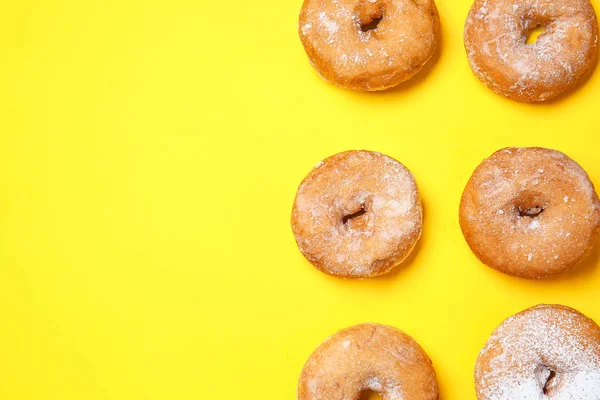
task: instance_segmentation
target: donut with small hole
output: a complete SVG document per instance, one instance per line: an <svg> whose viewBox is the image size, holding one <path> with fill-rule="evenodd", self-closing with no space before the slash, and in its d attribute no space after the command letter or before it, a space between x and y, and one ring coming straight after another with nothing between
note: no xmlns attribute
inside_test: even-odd
<svg viewBox="0 0 600 400"><path fill-rule="evenodd" d="M574 309L560 305L539 305L517 314L505 320L492 334L478 355L475 368L475 383L478 400L522 399L535 400L600 400L600 327L592 320Z"/></svg>
<svg viewBox="0 0 600 400"><path fill-rule="evenodd" d="M299 36L311 63L320 75L326 80L338 86L359 91L373 91L387 89L407 80L416 75L432 57L438 45L439 37L439 16L433 0L305 0L300 13L299 22Z"/></svg>
<svg viewBox="0 0 600 400"><path fill-rule="evenodd" d="M353 150L340 153L319 162L300 184L294 202L291 220L292 230L300 251L318 270L342 278L366 278L385 274L406 259L414 248L422 232L422 207L419 191L412 173L400 162L378 152Z"/></svg>
<svg viewBox="0 0 600 400"><path fill-rule="evenodd" d="M463 235L474 254L486 265L504 273L518 277L531 279L542 278L568 271L582 261L592 250L596 244L600 227L600 203L593 184L581 166L563 153L551 149L532 147L520 148L505 148L494 153L477 167L466 185L460 202L459 219Z"/></svg>

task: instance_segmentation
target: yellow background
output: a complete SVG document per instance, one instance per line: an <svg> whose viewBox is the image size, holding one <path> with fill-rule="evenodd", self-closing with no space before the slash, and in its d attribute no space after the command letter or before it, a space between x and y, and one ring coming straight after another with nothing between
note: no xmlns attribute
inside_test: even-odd
<svg viewBox="0 0 600 400"><path fill-rule="evenodd" d="M301 1L115 0L4 0L0 6L0 400L45 399L294 399L299 372L310 353L325 337L348 325L368 321L390 324L410 333L427 351L436 365L443 400L475 399L472 372L477 352L502 319L527 307L543 302L567 304L600 321L598 252L576 271L548 281L523 281L498 274L480 264L465 245L457 221L457 210L462 188L479 162L500 147L535 145L560 149L579 162L599 185L600 71L574 93L545 105L524 105L491 94L470 72L460 34L471 0L438 0L443 30L441 51L425 71L406 84L385 93L365 94L342 90L323 82L309 65L295 30ZM412 259L387 277L363 281L341 281L318 272L299 254L288 223L296 187L315 162L346 149L375 149L398 159L414 172L425 204L424 234Z"/></svg>

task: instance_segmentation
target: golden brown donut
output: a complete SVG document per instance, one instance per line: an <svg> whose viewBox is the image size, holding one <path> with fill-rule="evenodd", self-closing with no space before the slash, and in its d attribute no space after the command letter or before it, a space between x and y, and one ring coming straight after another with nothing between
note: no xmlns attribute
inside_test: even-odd
<svg viewBox="0 0 600 400"><path fill-rule="evenodd" d="M475 370L475 383L478 400L600 400L600 328L595 322L573 309L559 305L539 305L508 318L495 330L481 351L477 360Z"/></svg>
<svg viewBox="0 0 600 400"><path fill-rule="evenodd" d="M472 251L484 264L507 274L524 278L541 278L569 270L589 254L596 243L600 225L600 201L586 172L574 161L559 151L541 148L507 148L498 151L479 165L466 186L460 204L459 219L463 234Z"/></svg>
<svg viewBox="0 0 600 400"><path fill-rule="evenodd" d="M395 86L415 75L433 55L438 43L439 19L434 0L304 0L299 19L299 35L311 63L324 79L341 87L362 91L370 91L381 90Z"/></svg>
<svg viewBox="0 0 600 400"><path fill-rule="evenodd" d="M472 71L484 84L497 93L511 99L524 102L537 102L547 100L560 94L574 86L594 63L597 50L598 29L595 11L588 0L475 0L467 19L464 31L464 41ZM545 30L534 43L527 44L527 35L534 29L540 26Z"/></svg>
<svg viewBox="0 0 600 400"><path fill-rule="evenodd" d="M429 358L422 348L409 336L401 331L386 325L367 323L346 328L327 339L311 354L300 375L297 400L358 400L364 391L376 392L385 400L438 400L438 387L435 371Z"/></svg>
<svg viewBox="0 0 600 400"><path fill-rule="evenodd" d="M422 227L422 208L418 189L413 176L401 163L380 153L367 151L347 151L330 157L322 161L307 175L298 188L292 212L291 225L299 249L316 268L328 274L346 278L364 278L384 274L400 263L410 254L421 235Z"/></svg>

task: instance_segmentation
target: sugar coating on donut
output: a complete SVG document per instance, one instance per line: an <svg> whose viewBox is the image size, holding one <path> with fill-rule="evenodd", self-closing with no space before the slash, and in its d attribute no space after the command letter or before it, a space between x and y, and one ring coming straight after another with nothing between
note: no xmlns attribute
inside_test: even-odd
<svg viewBox="0 0 600 400"><path fill-rule="evenodd" d="M412 338L401 331L385 325L367 323L344 329L324 341L311 355L303 368L298 385L298 400L323 400L358 399L362 391L370 390L379 394L385 400L436 400L438 396L438 388L435 371L429 358L423 350Z"/></svg>
<svg viewBox="0 0 600 400"><path fill-rule="evenodd" d="M592 65L597 52L598 34L596 15L591 3L587 0L476 0L471 8L465 25L464 40L471 68L476 76L495 92L512 99L527 102L544 101L556 96L575 85ZM541 25L545 31L534 43L527 44L527 32Z"/></svg>
<svg viewBox="0 0 600 400"><path fill-rule="evenodd" d="M540 305L517 314L507 319L496 329L480 352L476 365L475 377L478 400L596 400L600 399L600 328L591 320L575 310L562 306Z"/></svg>
<svg viewBox="0 0 600 400"><path fill-rule="evenodd" d="M439 31L439 18L433 0L305 0L300 14L299 25L299 35L311 63L323 78L339 86L351 89L367 91L382 90L396 85L410 78L418 72L433 55L437 46ZM370 29L364 28L374 21L379 22Z"/></svg>
<svg viewBox="0 0 600 400"><path fill-rule="evenodd" d="M474 254L486 265L508 274L525 278L541 278L569 270L587 256L596 243L600 227L600 201L588 176L577 163L562 153L554 150L538 148L507 148L497 152L480 164L471 177L462 196L459 215L460 225L466 240Z"/></svg>
<svg viewBox="0 0 600 400"><path fill-rule="evenodd" d="M311 171L299 186L292 213L292 229L300 250L310 262L323 272L345 278L362 278L384 274L403 261L413 249L421 234L422 226L422 209L418 188L411 172L399 162L380 153L365 151L348 151L325 159Z"/></svg>

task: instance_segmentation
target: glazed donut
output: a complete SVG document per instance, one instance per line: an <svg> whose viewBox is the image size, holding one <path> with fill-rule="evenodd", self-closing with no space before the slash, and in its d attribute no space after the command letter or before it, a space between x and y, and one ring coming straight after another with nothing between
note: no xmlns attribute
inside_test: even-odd
<svg viewBox="0 0 600 400"><path fill-rule="evenodd" d="M464 32L464 41L472 71L484 84L497 93L511 99L524 102L537 102L547 100L560 94L573 87L594 64L597 49L598 29L595 12L589 0L475 0L467 19ZM527 35L537 27L541 27L545 30L532 45L527 43Z"/></svg>
<svg viewBox="0 0 600 400"><path fill-rule="evenodd" d="M395 86L415 75L432 57L437 46L439 30L439 19L434 0L304 0L299 20L299 35L311 63L324 79L341 87L362 91L370 91L381 90Z"/></svg>
<svg viewBox="0 0 600 400"><path fill-rule="evenodd" d="M299 380L297 400L358 400L363 392L368 391L376 392L385 400L438 400L438 386L435 372L430 359L416 341L401 331L385 325L368 323L346 328L327 339L311 354L303 369Z"/></svg>
<svg viewBox="0 0 600 400"><path fill-rule="evenodd" d="M495 153L479 165L468 182L461 199L459 215L460 225L464 236L473 253L485 264L507 274L524 278L542 278L569 270L590 253L597 240L600 224L600 201L586 172L574 161L559 151L541 148L506 148Z"/></svg>
<svg viewBox="0 0 600 400"><path fill-rule="evenodd" d="M558 305L540 305L524 311L505 320L494 332L479 354L475 369L475 383L478 400L511 400L515 399L540 400L600 400L600 327L593 321L577 311L567 307Z"/></svg>
<svg viewBox="0 0 600 400"><path fill-rule="evenodd" d="M410 254L420 237L422 229L422 208L418 189L413 176L401 163L380 153L367 151L349 151L337 154L322 161L307 175L298 188L292 211L291 225L299 249L316 268L328 274L346 278L365 278L384 274L400 263Z"/></svg>

